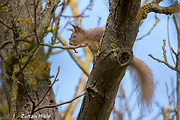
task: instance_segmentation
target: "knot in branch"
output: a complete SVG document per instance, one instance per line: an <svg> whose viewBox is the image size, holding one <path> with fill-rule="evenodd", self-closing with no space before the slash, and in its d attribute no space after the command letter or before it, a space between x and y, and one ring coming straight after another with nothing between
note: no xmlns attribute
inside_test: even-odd
<svg viewBox="0 0 180 120"><path fill-rule="evenodd" d="M115 61L116 59L120 67L125 67L129 65L133 57L132 51L131 50L123 49L117 49L114 51Z"/></svg>

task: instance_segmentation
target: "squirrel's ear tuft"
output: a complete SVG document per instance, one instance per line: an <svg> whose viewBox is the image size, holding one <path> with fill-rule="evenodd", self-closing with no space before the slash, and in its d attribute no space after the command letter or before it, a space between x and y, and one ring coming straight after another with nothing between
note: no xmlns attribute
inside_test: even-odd
<svg viewBox="0 0 180 120"><path fill-rule="evenodd" d="M80 27L76 25L70 24L72 25L74 29L73 32L76 31L74 32L82 33L85 31ZM72 31L71 29L70 31Z"/></svg>
<svg viewBox="0 0 180 120"><path fill-rule="evenodd" d="M74 29L67 29L70 31L74 32Z"/></svg>
<svg viewBox="0 0 180 120"><path fill-rule="evenodd" d="M78 25L74 25L70 23L73 27L74 28Z"/></svg>
<svg viewBox="0 0 180 120"><path fill-rule="evenodd" d="M83 29L81 27L75 26L75 28L74 28L76 32L81 33L83 33Z"/></svg>

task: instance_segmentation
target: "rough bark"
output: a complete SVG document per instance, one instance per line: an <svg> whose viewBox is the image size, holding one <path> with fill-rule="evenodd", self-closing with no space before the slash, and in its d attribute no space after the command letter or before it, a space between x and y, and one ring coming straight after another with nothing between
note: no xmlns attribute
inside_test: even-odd
<svg viewBox="0 0 180 120"><path fill-rule="evenodd" d="M57 108L47 109L42 110L38 112L34 113L33 112L38 102L42 99L50 84L51 84L50 79L50 74L49 76L50 71L48 62L46 61L45 54L43 47L39 47L38 42L42 42L45 33L50 21L54 14L52 14L60 1L61 0L54 0L49 3L49 8L47 9L45 14L40 14L41 9L39 8L40 3L35 0L2 0L0 3L4 10L7 8L7 11L3 10L0 13L0 19L6 23L11 28L9 28L1 23L0 28L0 46L7 41L13 41L10 43L5 45L0 52L0 56L2 60L2 64L1 68L2 68L3 85L6 96L8 103L11 117L13 119L22 117L23 114L28 118L32 117L33 114L35 118L41 119L48 116L42 116L45 115L51 115L50 119L57 120L59 116ZM55 100L54 94L52 90L50 91L41 104L36 107L38 107L56 103ZM32 43L20 42L15 41L20 38L26 39L33 41ZM31 34L36 34L26 38L22 37L26 36ZM32 116L26 116L30 114ZM34 12L36 8L36 13Z"/></svg>
<svg viewBox="0 0 180 120"><path fill-rule="evenodd" d="M107 120L109 117L114 105L116 95L121 81L125 73L126 69L130 62L133 56L132 53L132 47L137 35L138 31L139 24L139 20L136 16L138 12L140 6L141 0L136 1L132 0L109 0L109 9L110 13L107 21L105 33L103 36L98 53L96 56L96 62L95 62L86 86L86 90L82 105L77 119L80 120Z"/></svg>

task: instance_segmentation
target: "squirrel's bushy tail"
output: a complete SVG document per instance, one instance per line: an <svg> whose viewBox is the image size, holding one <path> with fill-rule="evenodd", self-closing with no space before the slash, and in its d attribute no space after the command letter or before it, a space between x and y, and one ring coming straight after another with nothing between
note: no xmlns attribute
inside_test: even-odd
<svg viewBox="0 0 180 120"><path fill-rule="evenodd" d="M138 93L139 100L141 100L138 102L141 102L142 106L149 106L151 103L154 92L154 84L153 77L151 71L147 65L142 61L135 57L133 57L133 59L129 67L131 68L129 70L131 74L133 79L134 79L134 83L137 85L135 86Z"/></svg>

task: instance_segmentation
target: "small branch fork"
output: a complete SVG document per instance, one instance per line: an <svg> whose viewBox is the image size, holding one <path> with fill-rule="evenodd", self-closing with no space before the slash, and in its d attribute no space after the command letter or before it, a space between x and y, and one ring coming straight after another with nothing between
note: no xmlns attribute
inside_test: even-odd
<svg viewBox="0 0 180 120"><path fill-rule="evenodd" d="M163 40L163 47L162 45L163 52L164 60L161 60L156 58L151 55L153 54L149 54L150 57L155 60L161 63L163 63L171 69L174 70L180 74L180 70L178 70L178 59L179 61L178 56L180 55L179 51L177 54L171 46L171 50L174 55L175 55L176 59L176 63L175 67L171 66L167 61L166 51L165 47L166 43L166 40Z"/></svg>

